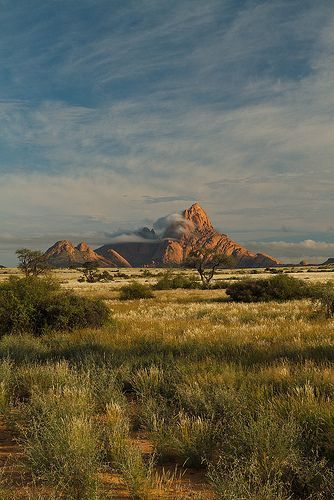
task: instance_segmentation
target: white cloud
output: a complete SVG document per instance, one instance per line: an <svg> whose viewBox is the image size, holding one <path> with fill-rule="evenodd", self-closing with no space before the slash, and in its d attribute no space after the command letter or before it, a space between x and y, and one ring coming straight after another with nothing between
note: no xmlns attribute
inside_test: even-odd
<svg viewBox="0 0 334 500"><path fill-rule="evenodd" d="M272 2L251 2L242 8L232 23L217 24L217 19L226 20L231 12L231 2L173 2L162 17L139 17L138 28L127 32L121 23L117 30L106 28L112 20L108 15L100 17L99 32L82 32L80 42L75 39L78 25L73 17L66 33L42 50L38 44L50 27L47 19L19 33L3 32L4 47L13 48L1 62L15 76L13 87L21 89L30 88L35 74L40 81L40 89L70 84L81 89L82 82L86 82L91 96L84 105L52 99L3 99L0 103L0 144L1 150L0 219L2 230L24 236L26 231L48 234L50 225L57 234L68 233L76 220L82 232L94 230L98 233L141 223L183 208L189 200L202 202L217 227L242 240L267 238L280 239L283 225L295 237L306 238L320 232L325 240L327 228L332 224L334 176L333 162L334 154L334 17L331 2L321 1L301 11L299 17L288 15L286 1L276 0ZM140 83L117 98L117 82L126 87L130 80ZM287 74L286 67L297 64L304 59L304 72ZM283 40L292 36L299 48L288 52ZM142 2L147 12L155 12L156 3ZM46 63L58 54L60 62L50 67ZM20 10L16 11L6 18L8 27ZM154 215L151 201L160 199L169 204L154 205ZM156 69L164 74L161 78L151 78ZM267 71L258 71L258 64L268 65ZM47 8L41 3L37 15ZM140 78L148 80L141 87ZM300 247L296 252L309 251ZM94 5L87 0L85 6Z"/></svg>

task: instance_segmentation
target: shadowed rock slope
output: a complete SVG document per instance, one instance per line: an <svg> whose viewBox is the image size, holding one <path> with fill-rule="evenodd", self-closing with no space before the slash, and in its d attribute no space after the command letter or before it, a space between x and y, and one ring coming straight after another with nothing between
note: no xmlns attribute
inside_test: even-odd
<svg viewBox="0 0 334 500"><path fill-rule="evenodd" d="M334 258L328 258L327 261L322 264L323 265L325 265L334 266Z"/></svg>

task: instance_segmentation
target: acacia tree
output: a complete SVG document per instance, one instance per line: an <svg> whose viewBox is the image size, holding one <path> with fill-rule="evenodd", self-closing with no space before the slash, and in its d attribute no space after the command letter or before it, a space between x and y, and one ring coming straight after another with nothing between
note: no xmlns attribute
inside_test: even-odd
<svg viewBox="0 0 334 500"><path fill-rule="evenodd" d="M208 288L213 277L217 269L223 267L225 268L230 267L234 267L235 263L235 259L231 256L228 256L222 253L216 248L209 248L199 247L201 248L192 249L185 261L186 266L196 269L200 276L202 283L205 288Z"/></svg>
<svg viewBox="0 0 334 500"><path fill-rule="evenodd" d="M16 254L19 261L18 268L23 272L26 277L33 276L37 276L45 274L50 268L50 266L45 256L42 251L36 250L32 250L25 248L21 248L16 250Z"/></svg>
<svg viewBox="0 0 334 500"><path fill-rule="evenodd" d="M78 280L81 282L95 283L98 282L108 282L113 280L112 275L107 271L99 272L99 267L98 262L92 261L84 262L80 270L83 272L83 276Z"/></svg>

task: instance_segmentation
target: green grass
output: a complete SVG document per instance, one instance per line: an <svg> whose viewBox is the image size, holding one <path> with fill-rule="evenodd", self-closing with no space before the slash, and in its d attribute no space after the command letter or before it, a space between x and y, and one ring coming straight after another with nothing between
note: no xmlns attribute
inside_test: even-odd
<svg viewBox="0 0 334 500"><path fill-rule="evenodd" d="M50 485L65 498L103 498L106 488L101 482L101 474L119 474L132 498L155 498L152 492L159 481L157 464L199 469L219 499L328 499L333 495L334 447L334 321L317 313L307 300L281 303L237 304L212 301L220 297L217 291L206 291L197 299L199 291L178 291L159 293L152 300L108 301L115 323L98 330L85 329L69 333L48 334L37 338L27 335L0 338L0 410L16 431L25 452L25 464L38 483ZM151 445L144 451L140 444L143 440Z"/></svg>

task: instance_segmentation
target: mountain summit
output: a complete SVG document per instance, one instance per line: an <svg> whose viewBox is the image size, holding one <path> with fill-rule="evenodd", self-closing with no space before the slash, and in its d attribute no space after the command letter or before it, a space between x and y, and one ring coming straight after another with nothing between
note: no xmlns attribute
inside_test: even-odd
<svg viewBox="0 0 334 500"><path fill-rule="evenodd" d="M184 219L192 223L194 227L197 231L209 230L213 230L213 226L210 219L206 213L198 203L194 203L190 208L184 210L183 215Z"/></svg>
<svg viewBox="0 0 334 500"><path fill-rule="evenodd" d="M51 264L57 267L65 267L71 265L78 265L88 261L98 262L101 267L106 267L177 266L182 265L192 249L201 248L213 248L217 251L229 256L233 256L236 260L238 267L269 267L281 265L281 261L262 253L253 253L234 241L225 234L221 234L216 230L207 214L198 203L194 203L191 207L187 208L180 214L173 214L158 220L154 225L154 229L144 228L138 231L122 235L114 238L114 242L102 246L94 251L85 242L81 242L77 247L67 240L60 241L47 250L46 255Z"/></svg>

